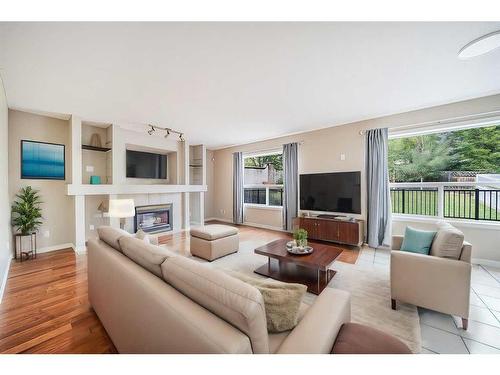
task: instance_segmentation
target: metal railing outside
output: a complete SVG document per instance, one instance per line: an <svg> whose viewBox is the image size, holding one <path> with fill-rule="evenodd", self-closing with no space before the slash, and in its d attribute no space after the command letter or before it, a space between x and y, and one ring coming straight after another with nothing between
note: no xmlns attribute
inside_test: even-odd
<svg viewBox="0 0 500 375"><path fill-rule="evenodd" d="M431 216L446 218L474 220L500 221L500 183L490 183L486 186L481 186L476 183L459 182L433 183L424 182L426 183L390 183L390 189L392 208L392 212L396 214L401 214Z"/></svg>

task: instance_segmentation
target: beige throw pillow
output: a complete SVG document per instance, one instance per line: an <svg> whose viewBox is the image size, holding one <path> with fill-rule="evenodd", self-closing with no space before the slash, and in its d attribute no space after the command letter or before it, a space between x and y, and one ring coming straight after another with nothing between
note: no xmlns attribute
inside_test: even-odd
<svg viewBox="0 0 500 375"><path fill-rule="evenodd" d="M460 259L460 257L464 240L464 234L459 230L451 225L447 223L439 222L437 225L439 229L437 232L432 244L430 251L430 255L440 257L454 259Z"/></svg>
<svg viewBox="0 0 500 375"><path fill-rule="evenodd" d="M287 283L274 280L254 278L235 271L225 271L230 275L251 285L257 288L262 294L265 306L268 332L275 333L286 331L293 329L298 324L299 311L303 297L308 289L305 285L293 283Z"/></svg>

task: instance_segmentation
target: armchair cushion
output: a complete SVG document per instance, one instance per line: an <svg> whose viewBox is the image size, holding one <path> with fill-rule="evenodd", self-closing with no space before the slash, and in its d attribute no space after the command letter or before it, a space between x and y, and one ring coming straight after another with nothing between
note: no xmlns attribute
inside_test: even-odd
<svg viewBox="0 0 500 375"><path fill-rule="evenodd" d="M438 223L439 229L435 237L430 250L431 255L445 258L456 259L460 258L464 241L464 234L459 230L451 225L447 223Z"/></svg>
<svg viewBox="0 0 500 375"><path fill-rule="evenodd" d="M432 242L437 232L431 231L427 231L419 230L412 228L408 226L405 231L405 234L403 242L401 246L401 250L421 254L428 255L431 247Z"/></svg>

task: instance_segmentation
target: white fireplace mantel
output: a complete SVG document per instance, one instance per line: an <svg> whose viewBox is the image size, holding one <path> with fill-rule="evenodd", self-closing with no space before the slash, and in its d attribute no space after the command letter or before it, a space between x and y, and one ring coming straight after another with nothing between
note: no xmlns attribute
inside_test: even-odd
<svg viewBox="0 0 500 375"><path fill-rule="evenodd" d="M80 184L67 184L67 195L75 196L88 195L109 195L132 194L150 194L173 193L207 192L207 185L178 185L156 184L132 184L120 185L104 184L100 185Z"/></svg>

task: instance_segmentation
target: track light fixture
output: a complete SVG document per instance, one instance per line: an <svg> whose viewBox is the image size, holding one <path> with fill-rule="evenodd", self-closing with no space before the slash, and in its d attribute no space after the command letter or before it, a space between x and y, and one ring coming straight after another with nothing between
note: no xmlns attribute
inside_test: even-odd
<svg viewBox="0 0 500 375"><path fill-rule="evenodd" d="M150 135L151 135L157 130L161 130L165 131L165 133L164 138L168 138L168 136L172 133L178 134L179 136L179 140L183 142L184 142L184 134L171 128L166 128L150 124L149 125L147 125L151 128L146 132Z"/></svg>

